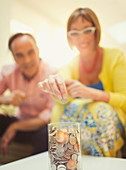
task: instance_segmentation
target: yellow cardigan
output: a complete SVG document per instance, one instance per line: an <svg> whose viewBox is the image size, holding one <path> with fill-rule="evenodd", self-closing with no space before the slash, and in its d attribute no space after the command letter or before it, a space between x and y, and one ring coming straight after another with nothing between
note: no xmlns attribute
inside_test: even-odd
<svg viewBox="0 0 126 170"><path fill-rule="evenodd" d="M126 60L124 54L120 49L114 48L103 48L103 61L102 70L100 74L99 73L99 78L102 82L104 87L104 90L109 93L110 97L109 104L111 104L113 106L117 113L123 125L125 125L126 121ZM79 80L79 56L76 56L69 64L63 67L59 70L59 74L63 76L64 79L72 79ZM52 117L51 121L54 122L58 121L59 120L63 110L63 106L56 98L57 103L52 112ZM75 99L68 97L68 102Z"/></svg>

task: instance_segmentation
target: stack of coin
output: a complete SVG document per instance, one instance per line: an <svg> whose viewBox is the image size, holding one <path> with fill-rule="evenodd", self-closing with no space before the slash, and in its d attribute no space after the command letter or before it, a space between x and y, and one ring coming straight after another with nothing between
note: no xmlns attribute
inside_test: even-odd
<svg viewBox="0 0 126 170"><path fill-rule="evenodd" d="M80 137L80 131L77 129L70 129L64 128L60 129L56 127L51 127L53 128L49 129L49 148L48 148L50 160L51 170L80 170L80 162L81 154Z"/></svg>

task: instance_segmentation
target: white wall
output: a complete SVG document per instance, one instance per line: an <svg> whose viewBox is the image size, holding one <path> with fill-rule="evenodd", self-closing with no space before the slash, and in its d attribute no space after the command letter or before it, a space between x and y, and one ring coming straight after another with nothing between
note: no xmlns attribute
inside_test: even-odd
<svg viewBox="0 0 126 170"><path fill-rule="evenodd" d="M10 62L11 58L8 57L9 54L7 44L8 46L8 37L10 33L10 26L11 10L11 0L0 0L0 68L6 63Z"/></svg>
<svg viewBox="0 0 126 170"><path fill-rule="evenodd" d="M23 31L27 32L31 32L36 37L40 51L40 57L45 58L43 59L55 66L59 67L69 62L74 55L76 55L76 53L71 51L69 47L68 46L66 38L66 32L65 28L61 27L56 21L49 18L50 17L44 14L46 13L40 13L32 7L32 8L26 4L25 5L25 1L13 0L0 0L0 53L1 51L0 60L0 67L1 69L2 65L7 64L14 61L10 53L7 46L8 40L11 34L17 32ZM114 44L115 47L115 43L113 39L109 39L109 34L108 36L106 32L106 27L102 27L102 34L103 32L101 44L106 46L110 46L110 44ZM126 45L120 45L124 50L125 46ZM117 44L117 47L119 47L119 44Z"/></svg>
<svg viewBox="0 0 126 170"><path fill-rule="evenodd" d="M8 40L11 34L15 33L16 32L29 32L33 34L37 40L40 51L40 57L42 58L53 65L57 67L59 67L64 64L68 63L75 54L70 49L68 46L66 38L66 32L65 28L60 27L58 23L57 23L53 20L51 20L46 16L39 13L35 10L31 8L27 5L24 3L22 3L17 0L12 0L10 1L8 0L8 7L10 12L8 20L8 26L6 26L8 30L6 34L6 39ZM8 59L0 63L2 65L9 62L13 62L13 59L10 52L8 52L7 48L7 44L4 44L4 47L6 46L6 49L4 48L4 52L8 53L6 58ZM3 37L4 39L4 34Z"/></svg>

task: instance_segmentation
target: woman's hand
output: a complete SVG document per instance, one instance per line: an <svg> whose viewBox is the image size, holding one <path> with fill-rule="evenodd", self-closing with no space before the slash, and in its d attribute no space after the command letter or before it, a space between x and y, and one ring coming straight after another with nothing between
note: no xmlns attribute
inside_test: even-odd
<svg viewBox="0 0 126 170"><path fill-rule="evenodd" d="M67 92L65 83L62 77L58 74L55 75L50 75L49 78L45 79L43 82L39 82L38 85L44 92L52 94L58 98L63 104L64 100L66 101L67 97Z"/></svg>
<svg viewBox="0 0 126 170"><path fill-rule="evenodd" d="M109 93L108 93L104 91L93 88L88 87L83 84L80 82L76 80L66 80L65 82L67 89L67 90L69 94L72 98L78 97L87 99L91 99L95 101L100 101L107 102L108 104L109 100Z"/></svg>
<svg viewBox="0 0 126 170"><path fill-rule="evenodd" d="M65 80L65 85L66 83L67 90L69 94L72 98L78 97L83 98L89 98L89 88L77 80Z"/></svg>

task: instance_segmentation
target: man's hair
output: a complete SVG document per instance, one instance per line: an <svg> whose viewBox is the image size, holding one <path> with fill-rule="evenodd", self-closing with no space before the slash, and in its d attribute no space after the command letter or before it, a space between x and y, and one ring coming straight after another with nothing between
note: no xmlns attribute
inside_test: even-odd
<svg viewBox="0 0 126 170"><path fill-rule="evenodd" d="M17 33L13 35L9 38L8 45L8 49L9 47L10 51L12 51L11 46L12 43L16 38L21 37L26 35L32 38L36 45L36 41L34 37L32 37L34 36L28 33Z"/></svg>

